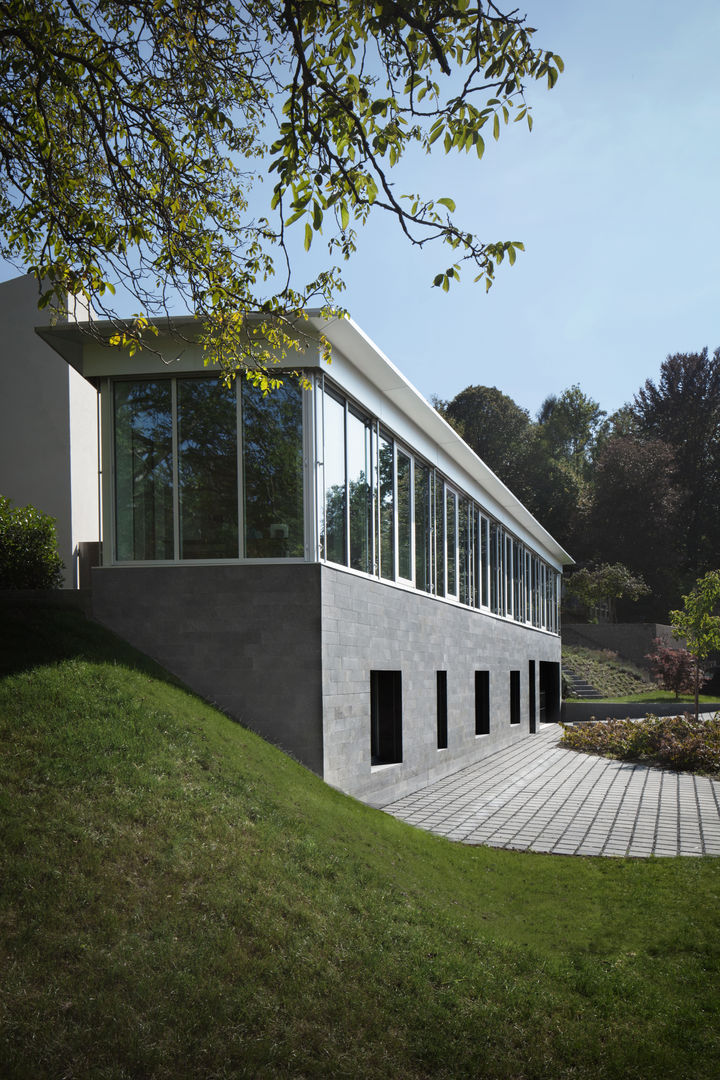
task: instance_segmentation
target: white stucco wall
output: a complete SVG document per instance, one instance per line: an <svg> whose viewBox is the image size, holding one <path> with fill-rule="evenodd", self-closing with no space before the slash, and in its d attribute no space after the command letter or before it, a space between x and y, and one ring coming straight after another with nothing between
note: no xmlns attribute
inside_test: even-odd
<svg viewBox="0 0 720 1080"><path fill-rule="evenodd" d="M48 321L48 311L37 311L38 285L29 274L0 284L0 494L9 496L16 505L32 504L56 519L59 550L66 568L65 587L77 586L77 552L79 542L98 540L97 421L97 396L93 387L35 334L35 326Z"/></svg>

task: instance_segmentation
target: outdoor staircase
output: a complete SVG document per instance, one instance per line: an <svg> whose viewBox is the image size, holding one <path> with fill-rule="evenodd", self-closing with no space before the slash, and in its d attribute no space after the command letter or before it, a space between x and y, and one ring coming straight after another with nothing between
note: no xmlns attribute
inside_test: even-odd
<svg viewBox="0 0 720 1080"><path fill-rule="evenodd" d="M566 665L563 665L563 673L570 689L575 696L586 699L601 699L604 695L598 690L579 676L570 668Z"/></svg>

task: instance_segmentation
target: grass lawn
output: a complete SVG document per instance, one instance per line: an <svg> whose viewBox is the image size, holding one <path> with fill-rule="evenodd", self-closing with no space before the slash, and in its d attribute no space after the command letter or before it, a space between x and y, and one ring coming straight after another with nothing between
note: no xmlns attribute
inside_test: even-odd
<svg viewBox="0 0 720 1080"><path fill-rule="evenodd" d="M287 757L183 690L146 660L74 613L37 609L15 615L3 608L0 612L0 821L0 1073L4 1080L229 1080L233 1078L468 1078L488 1080L716 1079L720 1071L720 861L710 859L617 860L557 857L461 846L432 837L334 791Z"/></svg>

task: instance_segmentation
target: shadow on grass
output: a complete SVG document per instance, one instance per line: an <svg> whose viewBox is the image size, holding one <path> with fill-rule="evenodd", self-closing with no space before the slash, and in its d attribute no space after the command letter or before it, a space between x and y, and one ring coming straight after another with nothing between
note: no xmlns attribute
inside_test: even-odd
<svg viewBox="0 0 720 1080"><path fill-rule="evenodd" d="M171 685L186 689L183 683L149 657L86 616L79 610L36 599L14 598L5 594L0 602L0 677L6 676L72 659L120 665L139 670Z"/></svg>

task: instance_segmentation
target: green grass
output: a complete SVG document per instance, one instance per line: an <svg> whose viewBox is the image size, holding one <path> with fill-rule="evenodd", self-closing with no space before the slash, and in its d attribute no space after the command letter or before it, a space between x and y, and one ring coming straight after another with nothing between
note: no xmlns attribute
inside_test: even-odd
<svg viewBox="0 0 720 1080"><path fill-rule="evenodd" d="M717 1077L720 1066L720 862L711 859L621 860L565 858L460 846L422 833L334 791L290 759L186 692L150 663L77 615L36 609L28 614L0 612L0 724L3 752L0 758L0 1072L4 1080L219 1080L288 1077L547 1080Z"/></svg>

